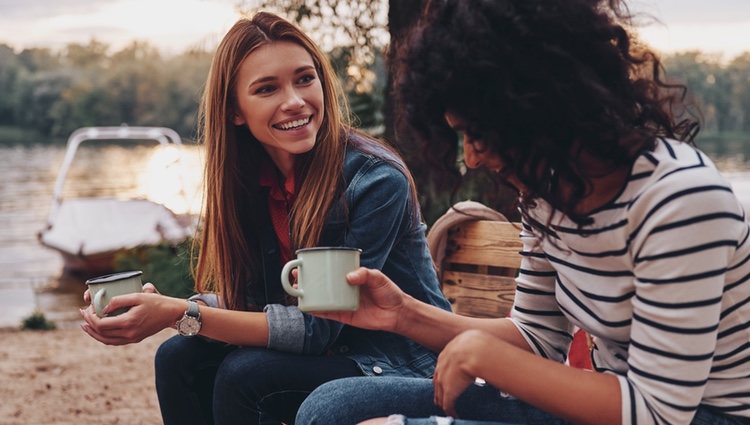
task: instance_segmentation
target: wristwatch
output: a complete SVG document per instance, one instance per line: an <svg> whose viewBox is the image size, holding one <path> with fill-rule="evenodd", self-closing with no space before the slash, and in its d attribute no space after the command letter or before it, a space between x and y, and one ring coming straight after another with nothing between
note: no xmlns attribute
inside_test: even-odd
<svg viewBox="0 0 750 425"><path fill-rule="evenodd" d="M175 326L180 336L194 336L198 334L202 325L198 303L194 301L188 300L187 308L182 318L177 321Z"/></svg>

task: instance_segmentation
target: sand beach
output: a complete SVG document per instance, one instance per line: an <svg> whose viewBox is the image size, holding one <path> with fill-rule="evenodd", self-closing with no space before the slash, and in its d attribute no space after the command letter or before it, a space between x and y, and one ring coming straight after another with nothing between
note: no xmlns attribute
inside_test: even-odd
<svg viewBox="0 0 750 425"><path fill-rule="evenodd" d="M43 331L0 329L0 425L102 425L106 424L131 425L162 424L154 386L153 356L160 343L176 333L171 329L165 330L139 343L125 346L106 346L94 340L78 328Z"/></svg>

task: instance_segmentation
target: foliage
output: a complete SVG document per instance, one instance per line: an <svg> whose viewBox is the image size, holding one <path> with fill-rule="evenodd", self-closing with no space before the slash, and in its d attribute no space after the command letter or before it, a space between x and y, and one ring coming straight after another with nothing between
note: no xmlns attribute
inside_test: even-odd
<svg viewBox="0 0 750 425"><path fill-rule="evenodd" d="M154 125L172 127L189 140L195 133L198 104L212 54L209 50L194 49L166 58L146 42L135 42L117 52L111 52L108 46L94 40L86 44L71 44L60 52L37 47L16 52L8 45L0 45L0 141L34 140L62 140L75 128L90 125ZM350 101L354 124L377 136L384 136L402 151L415 177L426 222L431 223L456 200L475 199L512 216L514 196L506 189L486 190L492 180L484 173L471 172L457 192L434 183L443 180L424 163L422 153L415 150L408 137L395 135L392 127L394 106L390 103L387 59L401 39L419 11L422 0L399 1L379 0L246 0L239 2L239 10L248 13L261 8L278 13L296 23L328 53ZM719 153L737 151L734 141L750 141L750 51L727 61L695 51L663 56L667 81L687 84L689 107L687 112L699 116L703 130L697 141L715 144ZM23 137L27 130L37 132L41 137Z"/></svg>
<svg viewBox="0 0 750 425"><path fill-rule="evenodd" d="M57 329L55 323L47 319L44 314L40 311L34 311L31 315L27 317L22 320L21 329L26 330L40 330L44 331Z"/></svg>
<svg viewBox="0 0 750 425"><path fill-rule="evenodd" d="M211 52L201 50L190 50L178 55L165 58L153 47L143 42L135 42L110 55L108 46L94 40L86 44L70 44L61 53L45 49L26 49L17 54L8 46L0 44L0 115L0 125L12 125L27 129L34 129L47 138L65 138L77 127L96 125L150 125L172 127L184 136L194 135L201 89L210 65Z"/></svg>
<svg viewBox="0 0 750 425"><path fill-rule="evenodd" d="M389 42L389 34L387 28L388 0L263 0L257 7L258 1L240 1L240 10L247 15L256 10L264 10L275 13L299 25L304 32L312 37L325 52L332 52L336 47L351 50L351 66L369 68Z"/></svg>
<svg viewBox="0 0 750 425"><path fill-rule="evenodd" d="M153 283L159 292L165 295L182 298L186 298L194 293L194 281L190 270L192 239L188 239L176 245L162 244L155 246L138 247L115 257L115 271L142 270L143 274L142 278L144 283L149 282Z"/></svg>
<svg viewBox="0 0 750 425"><path fill-rule="evenodd" d="M696 51L689 51L666 56L663 61L668 81L684 84L688 87L688 101L702 122L702 129L710 133L750 132L750 52L738 56L727 63L723 63L720 57Z"/></svg>

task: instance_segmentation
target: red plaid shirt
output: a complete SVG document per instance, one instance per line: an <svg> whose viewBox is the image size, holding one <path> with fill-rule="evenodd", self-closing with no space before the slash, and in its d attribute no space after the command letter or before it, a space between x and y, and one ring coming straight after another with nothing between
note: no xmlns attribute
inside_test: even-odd
<svg viewBox="0 0 750 425"><path fill-rule="evenodd" d="M260 186L269 188L268 208L273 228L277 238L280 250L280 260L282 265L293 258L293 254L291 250L290 229L290 222L289 217L295 194L294 174L284 180L283 188L280 183L283 177L276 167L270 161L262 163L261 167L259 181Z"/></svg>

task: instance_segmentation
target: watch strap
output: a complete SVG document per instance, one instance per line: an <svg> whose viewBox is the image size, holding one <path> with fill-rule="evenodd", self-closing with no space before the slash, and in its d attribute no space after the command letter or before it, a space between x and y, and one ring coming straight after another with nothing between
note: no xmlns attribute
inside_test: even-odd
<svg viewBox="0 0 750 425"><path fill-rule="evenodd" d="M198 319L200 318L200 314L199 307L198 303L195 301L189 300L187 301L188 305L187 308L185 312L185 315Z"/></svg>

